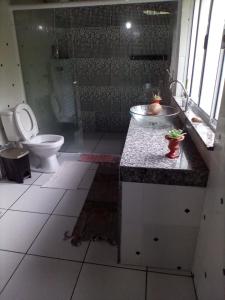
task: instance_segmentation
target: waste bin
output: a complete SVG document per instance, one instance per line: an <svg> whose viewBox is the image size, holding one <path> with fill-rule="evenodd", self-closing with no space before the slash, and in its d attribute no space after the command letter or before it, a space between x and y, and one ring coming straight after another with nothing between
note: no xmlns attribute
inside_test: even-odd
<svg viewBox="0 0 225 300"><path fill-rule="evenodd" d="M24 182L24 178L30 178L31 176L29 157L29 151L19 148L10 148L4 150L0 152L0 157L7 179L18 183L22 183Z"/></svg>

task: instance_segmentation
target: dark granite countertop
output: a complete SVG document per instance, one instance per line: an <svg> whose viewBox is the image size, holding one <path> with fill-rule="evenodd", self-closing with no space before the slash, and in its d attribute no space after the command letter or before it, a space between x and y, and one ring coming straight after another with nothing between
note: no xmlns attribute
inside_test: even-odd
<svg viewBox="0 0 225 300"><path fill-rule="evenodd" d="M168 131L168 129L156 129L140 127L132 118L129 128L120 163L120 181L131 182L163 184L189 186L198 186L202 187L206 186L208 178L208 170L190 137L186 136L185 140L181 144L181 150L180 157L175 159L168 159L165 155L168 151L168 142L165 138L165 135Z"/></svg>

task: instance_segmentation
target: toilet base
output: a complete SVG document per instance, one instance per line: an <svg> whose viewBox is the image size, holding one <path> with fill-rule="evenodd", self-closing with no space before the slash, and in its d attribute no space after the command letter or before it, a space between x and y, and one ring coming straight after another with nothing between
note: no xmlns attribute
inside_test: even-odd
<svg viewBox="0 0 225 300"><path fill-rule="evenodd" d="M58 170L59 166L57 155L56 154L46 158L34 156L31 156L31 170L34 171L44 173L54 173Z"/></svg>

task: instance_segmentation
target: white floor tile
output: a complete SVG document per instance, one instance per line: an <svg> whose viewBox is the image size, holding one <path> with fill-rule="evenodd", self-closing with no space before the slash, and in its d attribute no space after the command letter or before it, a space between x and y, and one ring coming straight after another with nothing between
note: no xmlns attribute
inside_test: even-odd
<svg viewBox="0 0 225 300"><path fill-rule="evenodd" d="M91 243L88 250L87 255L84 262L88 262L100 264L111 266L114 266L128 268L140 270L145 270L145 267L127 265L123 265L118 263L118 248L117 246L113 246L108 243L104 241L93 241L95 242L91 242Z"/></svg>
<svg viewBox="0 0 225 300"><path fill-rule="evenodd" d="M195 294L193 285L192 278L179 276L168 275L152 273L148 273L147 292L147 300L195 300Z"/></svg>
<svg viewBox="0 0 225 300"><path fill-rule="evenodd" d="M31 256L26 256L8 284L1 296L1 300L69 300L73 290L81 266L79 263L63 261Z"/></svg>
<svg viewBox="0 0 225 300"><path fill-rule="evenodd" d="M117 265L118 248L117 246L113 246L106 242L102 241L97 241L95 242L91 242L91 244L88 250L88 252L85 261L88 262L99 263L97 264L113 265L111 266Z"/></svg>
<svg viewBox="0 0 225 300"><path fill-rule="evenodd" d="M3 216L6 211L5 209L0 209L0 218Z"/></svg>
<svg viewBox="0 0 225 300"><path fill-rule="evenodd" d="M67 189L71 189L73 190L77 189L78 185L79 185L82 179L88 170L90 166L90 163L88 163L77 161L66 161L65 160L58 170L48 182L43 185L43 187L50 187Z"/></svg>
<svg viewBox="0 0 225 300"><path fill-rule="evenodd" d="M44 173L32 184L41 186L43 185L49 181L50 179L54 174L50 173L52 174L48 173Z"/></svg>
<svg viewBox="0 0 225 300"><path fill-rule="evenodd" d="M29 185L18 184L14 183L0 183L0 208L8 209L29 187Z"/></svg>
<svg viewBox="0 0 225 300"><path fill-rule="evenodd" d="M88 246L88 242L83 242L80 246L76 247L71 245L70 240L64 240L64 235L67 230L70 234L72 232L76 221L76 218L60 216L53 215L55 216L51 216L49 220L41 232L38 237L29 251L29 253L41 255L51 257L68 259L80 261L84 260L85 253Z"/></svg>
<svg viewBox="0 0 225 300"><path fill-rule="evenodd" d="M132 300L144 300L145 296L145 272L116 268L85 264L82 269L81 273L79 277L77 286L74 293L72 300L114 300L123 300L127 299Z"/></svg>
<svg viewBox="0 0 225 300"><path fill-rule="evenodd" d="M30 185L34 183L42 174L43 173L35 172L31 172L31 178L28 178L24 180L24 184L26 184Z"/></svg>
<svg viewBox="0 0 225 300"><path fill-rule="evenodd" d="M70 190L68 191L67 191L58 205L54 211L53 214L56 214L70 216L78 217L80 214L82 208L87 197L88 191L86 190Z"/></svg>
<svg viewBox="0 0 225 300"><path fill-rule="evenodd" d="M23 254L14 253L12 252L0 251L0 292L10 278L17 266L22 259L23 258Z"/></svg>
<svg viewBox="0 0 225 300"><path fill-rule="evenodd" d="M94 179L96 172L96 170L88 170L82 179L78 187L80 189L88 189L86 190L90 189L92 183Z"/></svg>
<svg viewBox="0 0 225 300"><path fill-rule="evenodd" d="M79 161L80 155L79 153L61 153L60 157L58 159L61 165L64 161Z"/></svg>
<svg viewBox="0 0 225 300"><path fill-rule="evenodd" d="M26 252L34 239L37 235L44 223L47 219L49 215L31 213L14 211L7 211L0 220L0 249L7 250L22 252Z"/></svg>
<svg viewBox="0 0 225 300"><path fill-rule="evenodd" d="M43 188L39 186L31 186L29 190L24 193L21 197L11 208L13 210L29 211L33 212L48 213L50 214L56 206L62 197L65 191L60 189L55 189Z"/></svg>

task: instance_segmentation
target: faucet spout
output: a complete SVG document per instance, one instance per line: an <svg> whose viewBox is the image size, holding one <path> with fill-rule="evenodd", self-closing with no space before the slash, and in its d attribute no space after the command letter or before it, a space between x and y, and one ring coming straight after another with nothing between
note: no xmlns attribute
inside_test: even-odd
<svg viewBox="0 0 225 300"><path fill-rule="evenodd" d="M185 113L188 109L189 99L188 93L184 86L184 84L180 81L176 79L176 80L171 81L169 87L171 91L171 87L172 88L174 84L179 84L181 87L183 91L184 97L186 98L185 107Z"/></svg>

